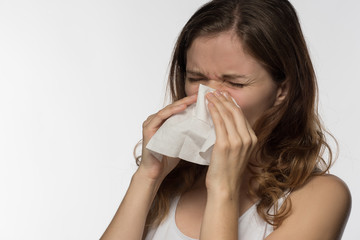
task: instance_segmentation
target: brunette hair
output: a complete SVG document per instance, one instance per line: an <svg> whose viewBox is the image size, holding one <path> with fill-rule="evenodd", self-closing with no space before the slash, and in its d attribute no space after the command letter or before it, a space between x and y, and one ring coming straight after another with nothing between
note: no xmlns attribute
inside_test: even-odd
<svg viewBox="0 0 360 240"><path fill-rule="evenodd" d="M285 99L279 104L267 110L255 124L254 129L258 139L257 150L254 154L256 162L249 166L253 172L251 183L257 183L258 189L252 189L252 193L260 199L257 209L260 216L275 227L280 225L289 212L291 205L290 199L286 200L280 211L274 214L270 214L269 210L285 192L294 190L304 184L311 176L325 174L331 166L333 157L330 147L325 138L325 130L318 115L317 102L318 90L315 73L312 64L295 9L287 0L213 0L203 6L191 17L182 30L175 45L170 69L168 86L171 94L171 100L175 101L185 97L186 54L194 39L200 36L215 36L221 33L230 31L235 33L244 46L244 50L258 61L270 74L274 82L280 85L286 83L288 87L288 92ZM146 227L157 226L168 213L171 197L184 192L192 187L198 175L206 173L206 167L184 161L180 161L179 165L167 176L161 185L148 215ZM323 159L322 154L328 149L328 162Z"/></svg>

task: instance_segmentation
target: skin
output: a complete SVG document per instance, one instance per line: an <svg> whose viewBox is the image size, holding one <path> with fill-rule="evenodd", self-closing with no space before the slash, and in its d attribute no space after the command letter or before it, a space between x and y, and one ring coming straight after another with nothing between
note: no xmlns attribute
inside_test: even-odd
<svg viewBox="0 0 360 240"><path fill-rule="evenodd" d="M223 92L231 96L236 101L248 122L252 126L265 110L281 102L284 98L286 94L284 88L279 88L272 79L268 72L252 57L244 52L241 42L235 35L230 32L221 34L211 38L207 37L200 37L194 40L187 53L187 59L185 89L186 95L190 96L198 92L199 83L206 85ZM238 86L233 85L238 84Z"/></svg>
<svg viewBox="0 0 360 240"><path fill-rule="evenodd" d="M210 38L202 37L196 38L187 53L187 75L185 86L187 97L173 103L149 117L143 124L143 146L147 143L167 118L186 109L186 107L196 102L198 87L201 83L218 90L206 96L209 102L208 107L214 123L216 139L209 167L206 176L200 176L196 185L192 190L182 195L176 210L175 221L181 232L190 237L205 240L219 239L230 240L238 239L238 219L256 200L249 197L247 193L246 180L249 174L246 170L250 154L257 142L252 126L265 110L280 103L287 95L287 84L277 86L263 67L253 58L244 51L241 41L229 31ZM289 195L292 201L292 210L282 225L267 237L268 240L309 239L340 239L351 208L351 195L345 183L334 175L312 177L306 184ZM143 147L141 164L132 179L129 188L114 217L101 239L141 239L147 214L161 182L180 160L164 158L160 163L145 147ZM232 84L244 84L236 87ZM237 106L232 99L236 100Z"/></svg>
<svg viewBox="0 0 360 240"><path fill-rule="evenodd" d="M185 88L187 96L196 95L200 83L218 90L213 94L208 94L209 108L214 124L217 137L208 171L206 175L205 186L200 183L198 190L184 195L180 200L176 215L176 219L179 229L192 238L211 239L216 236L222 238L226 236L230 239L237 239L237 219L256 201L247 195L246 176L249 175L245 171L250 153L256 145L257 139L252 127L256 121L266 110L282 101L286 95L286 86L277 86L267 71L252 57L244 52L241 42L232 32L226 32L213 37L198 37L192 44L187 53L187 60ZM224 218L223 222L219 221L212 223L212 219L220 219ZM221 206L229 206L228 210ZM191 210L193 204L197 206ZM237 107L232 98L237 102Z"/></svg>
<svg viewBox="0 0 360 240"><path fill-rule="evenodd" d="M213 94L208 95L210 113L213 119L217 138L205 182L206 191L200 188L184 195L180 201L176 214L176 219L179 229L193 238L206 239L237 239L237 219L255 202L246 195L247 190L242 183L246 182L246 176L245 167L249 160L248 156L256 143L256 137L251 127L265 110L282 102L287 94L287 85L277 86L263 67L253 58L244 51L240 40L230 32L210 38L204 37L197 38L191 46L187 54L187 76L185 85L186 95L197 93L199 82L219 90ZM329 176L313 177L306 185L290 194L293 206L291 214L278 229L269 235L267 239L336 239L340 238L351 207L351 196L345 183L335 176ZM246 77L228 79L227 75L245 75ZM233 98L241 108L236 107L229 96ZM231 83L245 84L241 87L235 87ZM191 204L195 204L197 209L191 209Z"/></svg>

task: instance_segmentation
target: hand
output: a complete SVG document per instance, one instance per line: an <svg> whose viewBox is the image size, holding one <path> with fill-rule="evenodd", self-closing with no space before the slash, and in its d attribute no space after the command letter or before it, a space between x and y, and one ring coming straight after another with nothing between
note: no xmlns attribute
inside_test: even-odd
<svg viewBox="0 0 360 240"><path fill-rule="evenodd" d="M141 162L138 171L144 174L148 178L152 180L158 181L162 181L170 171L174 169L181 159L177 158L176 159L164 156L161 162L152 155L146 147L147 144L151 138L165 121L167 119L173 115L183 111L190 105L196 102L197 98L196 94L177 101L167 106L155 114L151 115L144 121L143 126L143 132L142 153Z"/></svg>
<svg viewBox="0 0 360 240"><path fill-rule="evenodd" d="M233 101L229 94L225 92L221 93L217 90L214 94L210 93L206 95L209 102L209 109L215 127L216 139L211 158L210 165L206 177L206 185L208 192L216 192L217 195L220 191L231 196L238 197L243 173L246 168L250 156L257 142L257 138L253 130L244 115L242 111Z"/></svg>

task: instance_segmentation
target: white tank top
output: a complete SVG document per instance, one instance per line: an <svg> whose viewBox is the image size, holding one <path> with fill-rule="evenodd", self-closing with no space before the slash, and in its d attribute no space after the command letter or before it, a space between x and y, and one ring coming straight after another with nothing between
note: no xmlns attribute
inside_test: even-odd
<svg viewBox="0 0 360 240"><path fill-rule="evenodd" d="M256 204L253 204L238 220L238 239L257 240L262 240L266 238L273 230L273 226L264 221L258 214L256 210ZM176 196L173 200L170 207L169 214L157 228L150 230L145 239L146 240L198 240L189 237L183 234L178 228L175 221L175 215L176 209L180 196ZM280 208L285 198L281 198L278 202L278 208ZM274 212L273 208L270 212Z"/></svg>

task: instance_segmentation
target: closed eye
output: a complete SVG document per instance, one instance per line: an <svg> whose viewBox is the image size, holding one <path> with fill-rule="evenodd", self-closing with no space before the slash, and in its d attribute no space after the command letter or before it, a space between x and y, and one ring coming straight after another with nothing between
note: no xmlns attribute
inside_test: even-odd
<svg viewBox="0 0 360 240"><path fill-rule="evenodd" d="M247 85L245 84L237 83L229 81L224 81L226 82L232 86L240 88L242 88ZM205 81L208 79L202 78L193 78L187 77L187 79L191 82Z"/></svg>
<svg viewBox="0 0 360 240"><path fill-rule="evenodd" d="M241 88L242 88L247 84L243 84L231 82L229 81L228 83L233 86Z"/></svg>

